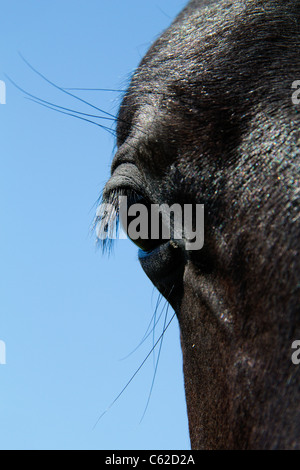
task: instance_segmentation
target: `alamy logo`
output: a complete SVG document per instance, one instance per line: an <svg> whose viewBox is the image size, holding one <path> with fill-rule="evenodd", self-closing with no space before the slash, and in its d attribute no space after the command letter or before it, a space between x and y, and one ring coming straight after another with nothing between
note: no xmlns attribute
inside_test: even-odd
<svg viewBox="0 0 300 470"><path fill-rule="evenodd" d="M296 89L295 90L292 95L292 103L295 105L299 105L300 103L300 80L297 80L292 83L292 89Z"/></svg>
<svg viewBox="0 0 300 470"><path fill-rule="evenodd" d="M4 81L0 80L0 104L6 104L6 85Z"/></svg>
<svg viewBox="0 0 300 470"><path fill-rule="evenodd" d="M292 355L291 358L293 364L295 365L299 365L300 363L300 341L298 340L297 340L293 342L292 347L295 351Z"/></svg>
<svg viewBox="0 0 300 470"><path fill-rule="evenodd" d="M122 227L127 235L132 241L136 242L148 240L152 241L157 240L182 240L187 250L199 250L203 248L204 242L204 204L184 204L182 205L174 203L171 207L166 204L155 204L135 203L131 204L128 200L127 196L119 196L117 204L102 203L98 208L96 215L96 235L99 240L104 241L108 239L127 238L123 234L118 232L116 225L112 228L112 221L119 217Z"/></svg>
<svg viewBox="0 0 300 470"><path fill-rule="evenodd" d="M6 345L4 341L0 340L0 365L5 365L6 363Z"/></svg>

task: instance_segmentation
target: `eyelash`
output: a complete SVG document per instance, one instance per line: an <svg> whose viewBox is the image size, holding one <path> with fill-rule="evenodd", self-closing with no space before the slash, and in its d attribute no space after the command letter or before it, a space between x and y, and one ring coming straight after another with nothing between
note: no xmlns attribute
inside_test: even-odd
<svg viewBox="0 0 300 470"><path fill-rule="evenodd" d="M141 197L137 192L129 188L117 188L103 195L98 206L97 213L94 220L93 229L97 231L97 244L101 246L102 251L110 253L112 250L114 242L118 235L120 226L119 213L119 196L126 196L132 205L133 204L139 201ZM114 233L116 237L112 237Z"/></svg>

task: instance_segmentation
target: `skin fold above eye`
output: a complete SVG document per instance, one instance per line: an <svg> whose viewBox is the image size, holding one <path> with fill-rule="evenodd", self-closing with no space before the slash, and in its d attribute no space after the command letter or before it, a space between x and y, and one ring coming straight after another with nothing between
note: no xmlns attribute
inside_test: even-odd
<svg viewBox="0 0 300 470"><path fill-rule="evenodd" d="M104 203L109 199L109 195L112 191L120 189L120 188L132 190L139 194L144 191L146 186L141 174L135 165L131 163L123 163L115 168L110 179L106 184L104 189L102 198Z"/></svg>

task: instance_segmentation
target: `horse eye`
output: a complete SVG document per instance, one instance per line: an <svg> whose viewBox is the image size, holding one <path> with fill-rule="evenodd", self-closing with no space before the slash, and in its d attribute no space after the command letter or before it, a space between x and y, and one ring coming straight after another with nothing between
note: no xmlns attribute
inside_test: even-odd
<svg viewBox="0 0 300 470"><path fill-rule="evenodd" d="M126 203L122 205L119 209L120 222L129 239L142 250L146 252L151 251L162 243L160 235L154 239L150 237L152 232L151 227L152 222L151 219L151 203L142 196L132 192L132 194L128 194L126 198Z"/></svg>

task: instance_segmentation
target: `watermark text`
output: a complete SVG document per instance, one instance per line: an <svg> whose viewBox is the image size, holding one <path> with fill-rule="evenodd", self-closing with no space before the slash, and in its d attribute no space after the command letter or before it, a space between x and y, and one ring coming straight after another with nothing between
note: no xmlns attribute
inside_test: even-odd
<svg viewBox="0 0 300 470"><path fill-rule="evenodd" d="M300 103L300 80L297 80L292 83L292 89L296 89L295 90L292 94L292 103L295 105L299 105Z"/></svg>
<svg viewBox="0 0 300 470"><path fill-rule="evenodd" d="M6 363L6 345L4 341L0 340L0 365L5 365Z"/></svg>
<svg viewBox="0 0 300 470"><path fill-rule="evenodd" d="M0 80L0 104L6 104L6 85L4 81Z"/></svg>
<svg viewBox="0 0 300 470"><path fill-rule="evenodd" d="M149 240L179 240L184 242L186 250L199 250L203 248L204 242L204 204L181 204L174 203L171 207L166 204L160 204L128 203L128 196L119 196L117 206L109 203L103 203L98 207L96 215L97 220L96 229L96 235L99 240L125 238L124 231L132 241ZM116 228L112 229L110 221L117 215L119 217L124 233L119 232Z"/></svg>
<svg viewBox="0 0 300 470"><path fill-rule="evenodd" d="M292 355L291 358L293 364L295 365L299 365L300 363L300 340L295 340L292 345L292 349L295 350Z"/></svg>

